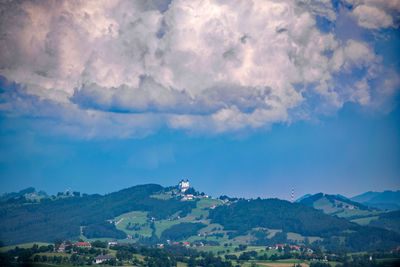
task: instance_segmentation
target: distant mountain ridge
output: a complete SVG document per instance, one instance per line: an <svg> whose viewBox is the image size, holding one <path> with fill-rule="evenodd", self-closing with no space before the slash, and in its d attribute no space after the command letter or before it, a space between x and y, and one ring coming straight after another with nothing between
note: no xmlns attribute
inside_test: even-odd
<svg viewBox="0 0 400 267"><path fill-rule="evenodd" d="M358 202L370 207L378 208L384 210L400 210L400 190L394 191L387 190L383 192L376 192L370 191L350 198L350 200Z"/></svg>

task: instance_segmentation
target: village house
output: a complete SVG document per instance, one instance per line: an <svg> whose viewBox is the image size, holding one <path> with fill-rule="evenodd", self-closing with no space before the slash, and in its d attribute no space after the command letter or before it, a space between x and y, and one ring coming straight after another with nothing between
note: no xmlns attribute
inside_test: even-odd
<svg viewBox="0 0 400 267"><path fill-rule="evenodd" d="M300 251L300 247L295 245L290 245L289 247L293 250Z"/></svg>
<svg viewBox="0 0 400 267"><path fill-rule="evenodd" d="M90 248L92 247L90 243L86 242L78 242L73 245L79 248Z"/></svg>
<svg viewBox="0 0 400 267"><path fill-rule="evenodd" d="M95 264L99 264L104 262L107 261L108 261L114 258L114 256L112 255L100 255L96 257L95 260Z"/></svg>
<svg viewBox="0 0 400 267"><path fill-rule="evenodd" d="M66 246L63 242L62 245L61 243L57 250L57 252L64 253L65 251Z"/></svg>
<svg viewBox="0 0 400 267"><path fill-rule="evenodd" d="M194 196L195 195L189 194L187 195L186 195L181 199L184 200L193 200Z"/></svg>
<svg viewBox="0 0 400 267"><path fill-rule="evenodd" d="M283 248L288 245L285 244L276 244L275 247L276 250L280 249L278 248L285 249Z"/></svg>
<svg viewBox="0 0 400 267"><path fill-rule="evenodd" d="M109 240L108 245L109 248L118 244L116 241L110 241Z"/></svg>

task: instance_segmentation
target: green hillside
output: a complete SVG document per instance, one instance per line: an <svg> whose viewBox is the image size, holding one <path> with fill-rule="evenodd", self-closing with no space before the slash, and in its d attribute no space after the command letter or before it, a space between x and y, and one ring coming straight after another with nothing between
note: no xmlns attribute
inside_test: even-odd
<svg viewBox="0 0 400 267"><path fill-rule="evenodd" d="M300 203L292 203L277 199L259 199L255 200L242 200L227 206L228 205L221 206L210 212L211 222L218 223L222 225L226 231L232 231L230 236L242 235L249 233L249 229L262 228L259 230L250 232L258 239L254 242L258 245L269 245L275 242L282 242L286 241L288 232L298 233L302 236L318 236L322 238L322 241L317 241L320 245L328 249L337 250L341 247L345 247L350 250L363 250L374 249L379 247L386 248L394 247L400 240L400 235L386 230L373 227L367 227L361 226L339 217L328 215L309 207L304 206ZM263 229L282 229L282 233L277 234L271 239L266 238L269 232Z"/></svg>
<svg viewBox="0 0 400 267"><path fill-rule="evenodd" d="M143 211L148 212L148 217L162 218L166 218L178 212L183 215L189 213L194 206L195 208L195 202L182 202L175 198L166 200L149 197L156 193L162 192L165 189L159 185L151 184L133 187L103 196L99 195L89 195L78 197L73 197L52 199L48 198L43 200L39 203L3 204L0 207L0 240L6 244L13 244L37 241L53 242L57 239L77 238L80 234L80 227L83 226L84 235L93 238L100 237L125 238L126 234L118 229L107 221L127 212L135 211Z"/></svg>
<svg viewBox="0 0 400 267"><path fill-rule="evenodd" d="M368 192L356 197L351 200L335 195L329 195L321 193L302 198L299 202L322 211L327 214L344 218L352 222L365 226L371 226L393 231L400 233L400 211L395 211L389 212L380 210L358 203L352 200L366 201L364 202L367 203L374 200L379 201L381 200L386 201L395 201L396 197L396 192L386 191L382 193L374 192Z"/></svg>
<svg viewBox="0 0 400 267"><path fill-rule="evenodd" d="M345 248L350 251L356 251L380 248L392 248L400 244L400 235L388 230L371 227L364 227L339 217L329 215L300 203L293 203L277 199L240 200L227 198L223 201L199 195L193 188L189 191L195 195L194 199L181 198L176 187L165 188L154 184L148 184L133 187L103 196L99 195L66 196L54 198L49 197L36 202L10 203L5 201L0 207L0 241L7 245L36 241L53 242L58 239L115 239L127 243L150 244L185 241L213 245L270 245L287 242L299 244L312 243L333 251ZM365 207L354 205L357 212L374 212ZM324 203L333 199L325 196ZM338 200L334 199L334 203L339 205Z"/></svg>
<svg viewBox="0 0 400 267"><path fill-rule="evenodd" d="M373 226L383 228L389 230L396 231L394 232L400 233L400 211L394 211L392 212L384 213L378 216L375 220L371 220L370 224L368 225Z"/></svg>
<svg viewBox="0 0 400 267"><path fill-rule="evenodd" d="M338 217L345 218L351 221L361 225L368 225L372 220L377 219L379 215L384 212L367 206L351 200L339 195L331 195L320 193L300 199L302 200L298 202L322 211L327 214L334 215Z"/></svg>

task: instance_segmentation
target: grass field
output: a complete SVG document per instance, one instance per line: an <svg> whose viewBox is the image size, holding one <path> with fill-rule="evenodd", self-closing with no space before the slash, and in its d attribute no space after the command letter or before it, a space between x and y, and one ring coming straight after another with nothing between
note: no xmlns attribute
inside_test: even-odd
<svg viewBox="0 0 400 267"><path fill-rule="evenodd" d="M355 216L366 217L377 216L382 213L381 211L377 211L359 210L344 210L343 212L336 214L338 217L342 217L346 218Z"/></svg>
<svg viewBox="0 0 400 267"><path fill-rule="evenodd" d="M168 194L154 194L156 195L151 195L150 197L158 199L167 200L172 198L172 196Z"/></svg>
<svg viewBox="0 0 400 267"><path fill-rule="evenodd" d="M373 216L369 217L360 218L352 220L351 221L356 223L360 225L368 225L371 221L376 220L380 217L378 216Z"/></svg>
<svg viewBox="0 0 400 267"><path fill-rule="evenodd" d="M74 265L70 264L72 265L60 264L44 263L32 263L28 266L35 267L73 267Z"/></svg>
<svg viewBox="0 0 400 267"><path fill-rule="evenodd" d="M129 212L121 215L117 217L114 219L116 228L123 231L128 234L134 236L135 234L139 234L140 236L149 237L150 237L152 233L152 229L150 227L150 222L148 222L147 213L148 212L134 211L133 212ZM139 224L140 226L140 230L134 231L136 230L127 230L126 228L129 223L134 224Z"/></svg>
<svg viewBox="0 0 400 267"><path fill-rule="evenodd" d="M10 250L13 249L18 246L20 248L30 248L35 244L37 244L40 248L40 246L44 246L51 245L51 243L37 242L29 242L31 243L27 243L15 245L2 247L0 248L0 252L5 252ZM52 245L54 245L53 243Z"/></svg>
<svg viewBox="0 0 400 267"><path fill-rule="evenodd" d="M221 205L222 203L220 200L207 198L203 198L197 201L196 206L188 215L182 218L175 220L163 220L155 221L155 233L159 238L163 231L169 228L174 225L184 222L201 222L209 225L209 221L201 218L208 218L209 211L205 209L213 205ZM121 215L113 219L115 223L117 229L121 230L130 235L135 236L135 234L145 237L150 237L152 233L152 230L147 216L147 212L133 211ZM134 224L140 224L140 230L131 230L125 229L129 223ZM153 195L152 197L162 199L167 199L171 197L170 195L166 194L161 194L157 195ZM171 217L177 217L178 214L176 214ZM222 227L219 224L218 227Z"/></svg>
<svg viewBox="0 0 400 267"><path fill-rule="evenodd" d="M196 202L196 208L192 209L191 213L184 217L176 220L163 220L155 221L155 226L156 230L155 234L160 237L163 231L169 228L174 225L184 222L201 222L205 224L209 225L209 220L203 219L208 217L209 211L205 209L213 205L220 205L222 201L215 199L203 198ZM212 229L216 227L222 229L222 226L217 224L209 226L212 228L207 227L200 230L200 232L205 232L203 231L211 232ZM196 238L192 241L202 239L200 238ZM171 216L175 217L179 214Z"/></svg>
<svg viewBox="0 0 400 267"><path fill-rule="evenodd" d="M290 263L278 262L252 262L250 263L246 263L243 265L241 266L252 266L252 264L255 264L256 266L277 267L293 267L293 265L298 263L303 267L309 267L309 264L304 262L300 262L294 263L295 262Z"/></svg>
<svg viewBox="0 0 400 267"><path fill-rule="evenodd" d="M162 220L160 221L156 221L155 224L156 232L155 232L158 237L160 237L163 231L169 228L174 225L178 224L182 222L181 220L176 220L170 221L166 220Z"/></svg>

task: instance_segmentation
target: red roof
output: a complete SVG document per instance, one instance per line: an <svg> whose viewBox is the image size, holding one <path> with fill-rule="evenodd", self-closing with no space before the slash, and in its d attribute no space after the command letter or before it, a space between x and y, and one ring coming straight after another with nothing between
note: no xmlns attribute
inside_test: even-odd
<svg viewBox="0 0 400 267"><path fill-rule="evenodd" d="M82 247L91 247L91 244L87 242L78 242L74 244L75 246Z"/></svg>

